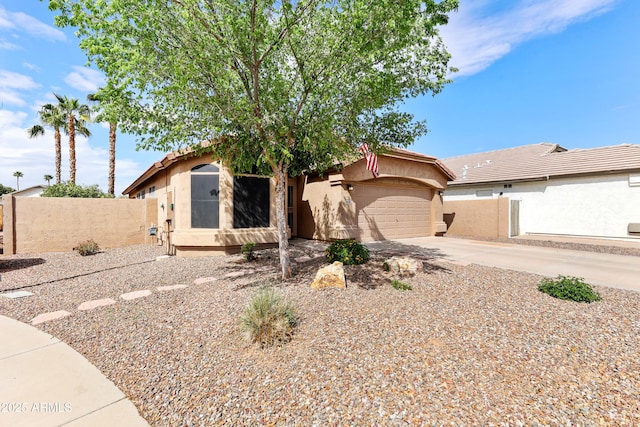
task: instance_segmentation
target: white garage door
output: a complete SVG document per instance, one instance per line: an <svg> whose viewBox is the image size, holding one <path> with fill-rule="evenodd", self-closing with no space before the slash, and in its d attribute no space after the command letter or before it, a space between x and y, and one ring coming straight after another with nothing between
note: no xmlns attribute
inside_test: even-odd
<svg viewBox="0 0 640 427"><path fill-rule="evenodd" d="M352 198L356 206L361 241L370 241L427 236L431 235L430 225L432 190L424 188L370 185L365 185L357 184L352 194Z"/></svg>

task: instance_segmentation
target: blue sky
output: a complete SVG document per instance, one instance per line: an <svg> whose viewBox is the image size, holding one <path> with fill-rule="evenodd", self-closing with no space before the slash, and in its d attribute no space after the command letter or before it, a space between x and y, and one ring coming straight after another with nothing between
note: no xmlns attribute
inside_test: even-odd
<svg viewBox="0 0 640 427"><path fill-rule="evenodd" d="M460 0L460 10L452 16L450 24L440 30L453 58L451 63L461 69L441 94L408 100L401 108L426 121L430 131L409 149L441 158L541 142L555 142L567 148L584 148L640 142L640 26L636 23L640 13L640 2L636 0ZM56 29L46 3L35 0L0 0L0 183L16 188L13 172L21 170L20 188L46 183L42 176L54 173L53 131L38 139L28 140L25 129L37 122L37 111L43 103L54 101L53 92L83 99L101 84L102 78L99 72L84 67L86 59L70 29ZM91 138L77 140L78 184L97 184L104 190L107 186L108 160L108 133L105 125L93 124ZM118 194L164 153L135 151L135 137L118 134L115 189ZM68 178L68 147L63 136L63 180Z"/></svg>

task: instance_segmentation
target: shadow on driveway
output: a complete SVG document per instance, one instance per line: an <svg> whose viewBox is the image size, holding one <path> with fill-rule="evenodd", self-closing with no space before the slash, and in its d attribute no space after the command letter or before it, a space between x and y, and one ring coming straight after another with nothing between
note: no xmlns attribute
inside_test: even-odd
<svg viewBox="0 0 640 427"><path fill-rule="evenodd" d="M426 248L422 246L404 244L397 241L388 240L384 241L380 241L367 243L365 244L371 251L384 256L393 256L404 255L425 261L446 257L447 255L438 248Z"/></svg>

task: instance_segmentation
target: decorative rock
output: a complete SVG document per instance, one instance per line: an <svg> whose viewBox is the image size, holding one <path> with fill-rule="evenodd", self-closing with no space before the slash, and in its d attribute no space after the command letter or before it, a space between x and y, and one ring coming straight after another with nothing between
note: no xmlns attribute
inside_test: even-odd
<svg viewBox="0 0 640 427"><path fill-rule="evenodd" d="M125 300L131 300L151 295L152 292L149 290L141 290L139 291L135 291L123 294L119 297Z"/></svg>
<svg viewBox="0 0 640 427"><path fill-rule="evenodd" d="M335 288L346 288L346 282L343 263L339 261L336 261L332 264L319 269L314 280L311 284L311 289L320 289L332 287Z"/></svg>
<svg viewBox="0 0 640 427"><path fill-rule="evenodd" d="M115 304L116 301L110 298L105 298L107 299L101 299L88 301L84 302L78 306L78 310L83 311L93 309L99 307L108 305Z"/></svg>
<svg viewBox="0 0 640 427"><path fill-rule="evenodd" d="M12 299L24 298L25 297L33 296L34 294L30 292L26 291L15 291L17 292L13 292L0 294L0 296Z"/></svg>
<svg viewBox="0 0 640 427"><path fill-rule="evenodd" d="M420 263L416 260L405 256L406 257L393 256L393 257L385 261L385 269L387 269L391 272L398 274L401 276L414 276L420 267Z"/></svg>
<svg viewBox="0 0 640 427"><path fill-rule="evenodd" d="M59 310L61 311L52 312L41 314L32 319L31 324L35 325L69 316L71 315L71 313L63 310Z"/></svg>

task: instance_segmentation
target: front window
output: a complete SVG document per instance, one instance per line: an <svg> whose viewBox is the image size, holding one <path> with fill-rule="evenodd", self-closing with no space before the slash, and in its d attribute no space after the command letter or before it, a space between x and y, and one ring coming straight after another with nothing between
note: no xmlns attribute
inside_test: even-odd
<svg viewBox="0 0 640 427"><path fill-rule="evenodd" d="M211 164L202 164L191 169L191 228L219 228L219 168Z"/></svg>
<svg viewBox="0 0 640 427"><path fill-rule="evenodd" d="M234 211L233 224L234 228L246 228L269 227L270 211L270 180L267 178L241 176L234 177L233 202Z"/></svg>

